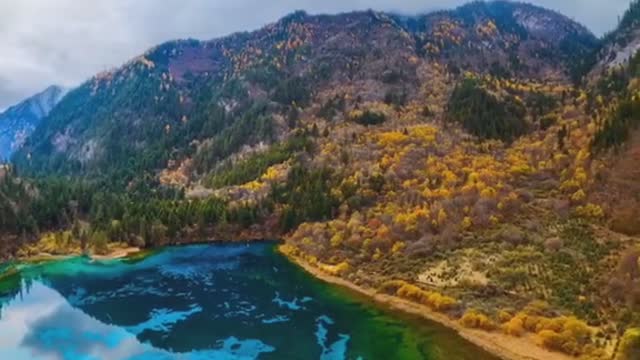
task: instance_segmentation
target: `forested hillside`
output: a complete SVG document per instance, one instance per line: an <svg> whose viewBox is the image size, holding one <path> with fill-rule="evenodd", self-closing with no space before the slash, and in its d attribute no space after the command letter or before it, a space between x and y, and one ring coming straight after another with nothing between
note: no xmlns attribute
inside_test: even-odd
<svg viewBox="0 0 640 360"><path fill-rule="evenodd" d="M491 4L473 3L456 10L409 18L400 18L372 12L354 13L327 17L295 13L257 32L240 34L208 42L180 41L167 43L151 50L121 68L98 75L70 94L15 158L16 163L28 171L67 174L132 170L133 174L165 168L169 161L183 161L186 157L195 159L194 172L208 172L219 162L244 147L283 140L296 125L297 116L308 121L310 108L317 104L330 105L328 97L351 96L340 104L344 112L375 102L401 106L420 96L417 70L430 62L442 63L453 75L471 71L512 78L557 80L568 79L576 71L573 57L582 58L596 47L596 40L586 29L555 13L526 5L497 2Z"/></svg>
<svg viewBox="0 0 640 360"><path fill-rule="evenodd" d="M609 55L636 40L638 1L634 1L617 30L600 41L582 26L557 13L526 4L498 1L470 3L457 9L410 17L368 11L331 16L294 13L262 29L209 41L173 41L152 49L118 69L97 75L67 95L32 135L2 175L0 206L5 254L33 255L42 252L103 252L114 242L146 247L211 239L284 238L283 252L322 271L360 285L426 305L469 327L535 341L546 349L575 357L633 359L637 351L640 297L639 245L640 179L638 172L638 56Z"/></svg>

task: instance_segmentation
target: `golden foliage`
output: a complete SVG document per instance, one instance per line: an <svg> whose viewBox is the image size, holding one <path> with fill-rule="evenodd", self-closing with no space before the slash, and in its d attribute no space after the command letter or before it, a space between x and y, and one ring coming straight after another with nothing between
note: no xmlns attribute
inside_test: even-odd
<svg viewBox="0 0 640 360"><path fill-rule="evenodd" d="M329 274L335 276L340 276L345 274L349 272L351 268L348 262L344 261L336 265L320 264L319 265L320 269Z"/></svg>
<svg viewBox="0 0 640 360"><path fill-rule="evenodd" d="M393 283L388 283L384 286L388 289L392 285L400 285L396 292L396 295L403 298L411 300L429 307L436 311L446 311L451 309L457 305L457 301L453 298L434 292L424 290L414 285L404 282L395 282Z"/></svg>
<svg viewBox="0 0 640 360"><path fill-rule="evenodd" d="M597 220L601 219L605 216L604 211L601 206L592 203L588 203L583 206L578 206L575 211L577 215L586 219Z"/></svg>
<svg viewBox="0 0 640 360"><path fill-rule="evenodd" d="M525 333L524 324L524 316L515 316L509 320L502 325L502 328L505 333L509 335L518 337L523 335Z"/></svg>
<svg viewBox="0 0 640 360"><path fill-rule="evenodd" d="M490 331L494 330L496 327L495 323L485 315L474 309L471 309L466 311L460 320L462 325L468 328L472 328L485 330Z"/></svg>
<svg viewBox="0 0 640 360"><path fill-rule="evenodd" d="M640 358L640 328L631 328L626 330L620 341L619 350L615 360L631 360Z"/></svg>

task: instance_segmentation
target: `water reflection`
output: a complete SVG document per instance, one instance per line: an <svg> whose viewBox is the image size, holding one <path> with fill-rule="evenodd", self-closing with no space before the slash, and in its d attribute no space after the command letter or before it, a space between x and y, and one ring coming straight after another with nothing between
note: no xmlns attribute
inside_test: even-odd
<svg viewBox="0 0 640 360"><path fill-rule="evenodd" d="M397 319L311 278L274 253L271 245L255 245L199 246L172 248L139 262L129 263L119 261L95 262L82 258L43 265L20 265L20 272L8 281L0 281L0 352L0 359L20 360L25 359L104 359L113 360L180 359L193 360L305 359L337 360L350 359L377 359L494 360L491 356L469 345L449 331L422 322L418 325Z"/></svg>
<svg viewBox="0 0 640 360"><path fill-rule="evenodd" d="M274 349L258 340L240 340L233 337L217 342L218 347L209 350L193 351L186 353L177 353L155 348L148 344L141 343L135 335L136 331L105 324L71 306L58 292L37 281L24 296L15 299L6 304L4 315L0 321L0 358L20 360L35 359L62 359L66 360L79 359L254 359L261 353L274 351Z"/></svg>

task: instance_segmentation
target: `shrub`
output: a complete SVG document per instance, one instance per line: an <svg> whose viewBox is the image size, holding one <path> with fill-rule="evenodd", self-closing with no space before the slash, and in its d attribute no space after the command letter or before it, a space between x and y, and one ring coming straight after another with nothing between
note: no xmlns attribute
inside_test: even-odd
<svg viewBox="0 0 640 360"><path fill-rule="evenodd" d="M577 342L566 334L559 334L554 331L550 330L542 330L537 334L538 338L538 344L548 349L556 351L560 351L572 355L578 355L580 351L580 348Z"/></svg>
<svg viewBox="0 0 640 360"><path fill-rule="evenodd" d="M591 340L592 331L586 323L572 316L568 318L564 324L563 328L565 333L568 332L575 339L581 344L585 344Z"/></svg>
<svg viewBox="0 0 640 360"><path fill-rule="evenodd" d="M550 309L550 308L549 304L545 302L540 300L537 300L530 303L525 307L524 312L528 315L533 315L542 316L549 313Z"/></svg>
<svg viewBox="0 0 640 360"><path fill-rule="evenodd" d="M586 197L586 193L581 188L571 195L571 199L573 203L580 203L584 201Z"/></svg>
<svg viewBox="0 0 640 360"><path fill-rule="evenodd" d="M428 293L416 286L406 283L398 289L396 294L401 297L415 301L421 303L425 303L428 297Z"/></svg>
<svg viewBox="0 0 640 360"><path fill-rule="evenodd" d="M386 116L385 114L369 110L364 111L354 111L351 115L351 120L361 125L369 126L370 125L380 125L386 121Z"/></svg>
<svg viewBox="0 0 640 360"><path fill-rule="evenodd" d="M525 331L524 326L524 322L523 320L526 316L523 314L519 314L508 321L502 325L502 329L506 334L519 337L523 335Z"/></svg>
<svg viewBox="0 0 640 360"><path fill-rule="evenodd" d="M441 312L451 310L457 305L457 301L454 298L435 292L426 291L414 285L403 282L396 292L397 296L428 306L433 310ZM386 289L390 289L400 284L399 283L393 282L388 282L383 284Z"/></svg>
<svg viewBox="0 0 640 360"><path fill-rule="evenodd" d="M109 241L106 233L102 231L97 231L92 234L90 241L92 247L95 253L99 255L103 255L107 254L109 250L108 247L108 243Z"/></svg>
<svg viewBox="0 0 640 360"><path fill-rule="evenodd" d="M498 319L499 322L504 323L508 322L509 321L513 318L513 315L509 312L504 310L500 310L497 315Z"/></svg>
<svg viewBox="0 0 640 360"><path fill-rule="evenodd" d="M540 318L536 326L536 332L539 332L543 330L551 330L557 332L562 332L566 323L567 319L563 317L556 318Z"/></svg>
<svg viewBox="0 0 640 360"><path fill-rule="evenodd" d="M351 268L348 262L344 261L340 263L335 265L324 264L320 264L320 269L329 274L335 276L341 276L347 273L351 270Z"/></svg>
<svg viewBox="0 0 640 360"><path fill-rule="evenodd" d="M526 330L530 332L534 332L535 333L539 323L541 319L539 316L532 315L528 315L524 317L523 318L523 325Z"/></svg>
<svg viewBox="0 0 640 360"><path fill-rule="evenodd" d="M499 232L498 236L501 241L506 242L512 245L520 245L526 243L526 237L523 231L518 227L510 224L504 226Z"/></svg>
<svg viewBox="0 0 640 360"><path fill-rule="evenodd" d="M598 220L603 219L605 215L603 209L598 205L589 203L583 206L578 206L576 209L576 215L583 218L590 220Z"/></svg>
<svg viewBox="0 0 640 360"><path fill-rule="evenodd" d="M490 331L494 330L496 327L495 323L485 315L481 313L476 310L470 309L472 310L467 310L460 320L463 326L470 328L480 329Z"/></svg>
<svg viewBox="0 0 640 360"><path fill-rule="evenodd" d="M502 325L502 330L507 334L515 336L522 336L526 331L537 334L537 342L542 346L555 351L560 351L572 355L578 355L592 348L593 344L591 340L592 332L588 325L584 322L574 317L561 316L557 317L549 317L544 315L549 313L549 306L545 302L539 301L534 301L527 306L523 312L519 312L512 318Z"/></svg>
<svg viewBox="0 0 640 360"><path fill-rule="evenodd" d="M625 360L640 359L640 328L633 328L631 329L627 329L621 339L617 356L616 355L616 360Z"/></svg>
<svg viewBox="0 0 640 360"><path fill-rule="evenodd" d="M435 310L440 311L445 311L453 309L457 303L457 301L450 297L442 295L438 293L433 293L428 297L427 304Z"/></svg>
<svg viewBox="0 0 640 360"><path fill-rule="evenodd" d="M335 266L335 271L336 275L342 275L349 272L351 268L350 267L349 263L345 261L343 261Z"/></svg>
<svg viewBox="0 0 640 360"><path fill-rule="evenodd" d="M544 245L547 250L552 252L556 252L560 250L561 249L563 245L563 240L558 237L554 237L546 240L545 239Z"/></svg>
<svg viewBox="0 0 640 360"><path fill-rule="evenodd" d="M400 288L406 284L407 283L401 280L389 280L384 282L379 286L378 291L379 292L391 295L397 294L399 288Z"/></svg>

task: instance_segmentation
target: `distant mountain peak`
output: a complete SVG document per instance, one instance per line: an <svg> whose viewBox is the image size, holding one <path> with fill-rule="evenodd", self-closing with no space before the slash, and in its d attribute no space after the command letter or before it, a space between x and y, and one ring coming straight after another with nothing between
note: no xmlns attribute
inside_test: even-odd
<svg viewBox="0 0 640 360"><path fill-rule="evenodd" d="M66 94L68 90L63 87L56 85L51 85L42 91L26 99L15 105L10 107L0 115L0 161L9 159L13 152L20 148L26 139L55 106Z"/></svg>
<svg viewBox="0 0 640 360"><path fill-rule="evenodd" d="M618 26L612 31L605 35L599 52L597 58L597 62L591 72L591 79L597 78L604 73L617 68L624 67L636 54L640 49L640 0L633 0L628 8L620 19Z"/></svg>

